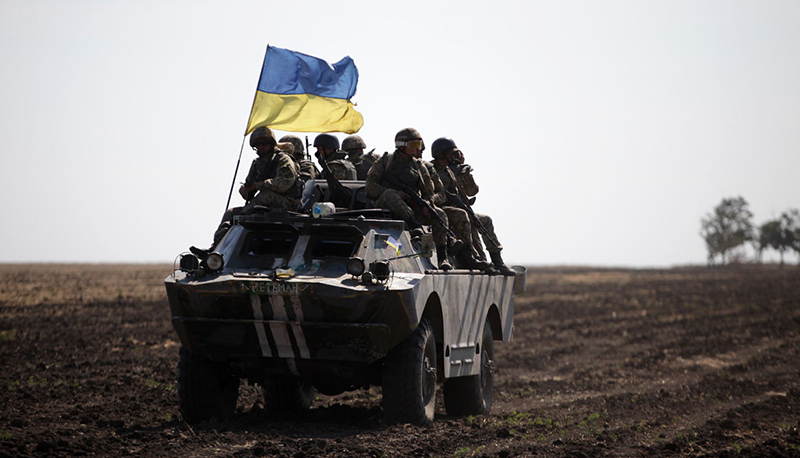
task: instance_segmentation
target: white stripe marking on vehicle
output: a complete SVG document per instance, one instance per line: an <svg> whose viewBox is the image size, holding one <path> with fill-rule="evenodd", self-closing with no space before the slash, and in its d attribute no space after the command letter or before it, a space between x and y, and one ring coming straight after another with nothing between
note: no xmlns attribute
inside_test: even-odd
<svg viewBox="0 0 800 458"><path fill-rule="evenodd" d="M302 307L298 296L290 296L290 300L296 317L296 322L292 323L293 332L299 349L301 358L310 358L310 354L304 335L302 328L300 324L303 320Z"/></svg>
<svg viewBox="0 0 800 458"><path fill-rule="evenodd" d="M271 357L272 355L263 322L264 318L261 308L261 301L260 296L256 294L250 295L251 301L251 305L253 309L254 319L257 321L254 323L261 348L262 356L267 357Z"/></svg>

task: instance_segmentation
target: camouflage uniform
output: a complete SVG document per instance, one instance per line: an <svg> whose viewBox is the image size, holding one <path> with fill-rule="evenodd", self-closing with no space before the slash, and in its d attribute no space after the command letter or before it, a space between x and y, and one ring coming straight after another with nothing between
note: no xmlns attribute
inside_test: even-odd
<svg viewBox="0 0 800 458"><path fill-rule="evenodd" d="M474 196L479 192L479 188L475 181L471 172L473 170L471 166L464 164L449 164L449 167L452 173L456 178L457 184L459 188L465 196L470 197Z"/></svg>
<svg viewBox="0 0 800 458"><path fill-rule="evenodd" d="M466 211L453 205L447 205L448 200L440 173L435 167L433 163L426 161L421 161L427 169L430 175L434 185L434 192L432 200L434 204L442 208L447 217L449 228L454 232L456 236L468 246L473 246L472 226Z"/></svg>
<svg viewBox="0 0 800 458"><path fill-rule="evenodd" d="M300 179L304 181L308 181L313 179L317 179L321 178L321 172L317 169L315 165L312 161L304 159L298 160L295 158L299 168L299 175Z"/></svg>
<svg viewBox="0 0 800 458"><path fill-rule="evenodd" d="M485 259L485 255L480 241L479 234L482 239L487 251L491 254L500 252L503 248L496 235L491 217L485 214L475 213L475 217L479 220L486 230L487 234L481 233L473 224L472 231L473 237L472 244L481 259ZM473 178L471 166L463 164L450 164L449 169L455 176L455 181L462 201L466 203L469 198L477 194L480 189Z"/></svg>
<svg viewBox="0 0 800 458"><path fill-rule="evenodd" d="M357 180L357 172L355 166L348 160L345 152L339 150L334 153L327 156L326 160L333 175L337 180Z"/></svg>
<svg viewBox="0 0 800 458"><path fill-rule="evenodd" d="M293 152L292 157L299 166L299 177L303 182L315 179L320 178L321 174L312 161L306 159L304 146L302 140L298 137L294 135L284 135L278 142L290 142L293 146Z"/></svg>
<svg viewBox="0 0 800 458"><path fill-rule="evenodd" d="M348 159L354 166L356 170L358 180L365 180L371 166L378 160L379 156L371 152L364 154L360 155L349 155Z"/></svg>
<svg viewBox="0 0 800 458"><path fill-rule="evenodd" d="M255 206L262 206L285 211L297 211L300 205L300 195L302 191L298 184L298 166L291 156L276 147L271 154L259 157L253 161L246 179L245 183L253 185L257 191L256 195L243 207L232 208L224 213L220 228L227 223L231 223L234 215L251 213Z"/></svg>
<svg viewBox="0 0 800 458"><path fill-rule="evenodd" d="M389 209L395 217L408 221L417 219L424 224L432 225L434 241L437 246L447 244L446 230L437 223L433 224L433 218L425 215L420 207L414 209L405 202L396 189L392 188L390 184L383 181L384 174L392 174L402 183L417 191L422 198L430 201L435 193L434 184L428 171L418 159L402 155L396 152L384 155L376 161L370 169L366 179L366 193L375 203L376 207ZM434 210L447 225L448 220L446 213L441 209L432 204Z"/></svg>
<svg viewBox="0 0 800 458"><path fill-rule="evenodd" d="M364 154L364 150L366 145L362 138L357 135L350 135L342 143L342 150L348 154L347 160L353 164L356 170L358 180L365 180L369 169L379 156L373 153L374 149L368 153Z"/></svg>

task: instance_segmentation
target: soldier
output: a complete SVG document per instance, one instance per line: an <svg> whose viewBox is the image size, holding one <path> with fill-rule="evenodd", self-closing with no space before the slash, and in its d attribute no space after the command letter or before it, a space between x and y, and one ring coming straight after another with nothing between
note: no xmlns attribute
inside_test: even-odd
<svg viewBox="0 0 800 458"><path fill-rule="evenodd" d="M358 135L351 135L344 139L342 143L342 150L348 154L348 160L354 165L357 172L357 180L366 180L366 176L371 165L380 157L373 153L374 149L364 155L364 150L366 149L366 145L362 138Z"/></svg>
<svg viewBox="0 0 800 458"><path fill-rule="evenodd" d="M340 180L357 180L357 173L353 164L346 159L346 154L339 149L339 139L333 135L326 133L322 133L316 137L313 144L317 149L316 155L321 165L323 160L327 163L335 179ZM323 165L323 172L325 168Z"/></svg>
<svg viewBox="0 0 800 458"><path fill-rule="evenodd" d="M300 205L300 199L302 192L302 183L298 178L298 166L291 156L277 147L277 143L273 132L268 128L263 126L257 128L251 133L249 141L251 146L258 154L258 158L253 160L249 172L245 181L239 189L240 196L247 201L245 206L228 209L223 216L220 225L215 233L212 247L218 243L228 230L235 215L251 213L256 206L262 206L283 211L297 211Z"/></svg>
<svg viewBox="0 0 800 458"><path fill-rule="evenodd" d="M449 138L442 137L434 141L432 148L432 155L434 159L434 165L448 194L448 204L460 206L454 199L458 198L465 205L469 205L469 198L478 193L478 187L471 173L472 167L463 163L463 154L458 148L453 140ZM488 215L473 213L478 222L472 224L472 243L475 250L479 255L479 259L485 259L478 234L479 232L488 251L495 269L504 275L515 275L514 271L505 265L500 253L503 248L495 234L492 219ZM478 224L483 226L483 230L478 230Z"/></svg>
<svg viewBox="0 0 800 458"><path fill-rule="evenodd" d="M294 151L292 156L299 167L299 178L304 181L320 178L321 174L312 161L307 159L305 155L305 149L302 140L297 136L289 134L282 137L278 142L289 142L293 145Z"/></svg>
<svg viewBox="0 0 800 458"><path fill-rule="evenodd" d="M440 270L452 270L452 265L448 262L447 215L441 209L433 205L434 185L427 170L415 156L423 147L422 137L416 129L407 128L398 132L395 137L396 150L390 154L384 154L369 170L366 181L366 192L379 208L389 209L396 218L403 219L412 230L422 229L420 221L432 224ZM395 183L399 183L430 204L430 208L438 215L438 219L430 214L427 206L421 205L404 191Z"/></svg>
<svg viewBox="0 0 800 458"><path fill-rule="evenodd" d="M414 155L427 169L434 186L434 191L431 202L442 209L447 216L449 227L465 245L455 256L461 267L480 270L490 274L497 274L498 272L492 269L492 265L484 260L476 259L473 241L473 228L467 212L449 202L448 195L438 171L433 163L422 160L422 149ZM449 181L454 180L451 173ZM450 173L448 169L445 173Z"/></svg>

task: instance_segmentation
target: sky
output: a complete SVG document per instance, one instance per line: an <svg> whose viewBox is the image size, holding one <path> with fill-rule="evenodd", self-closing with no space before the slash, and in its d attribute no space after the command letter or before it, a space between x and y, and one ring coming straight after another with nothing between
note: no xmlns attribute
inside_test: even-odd
<svg viewBox="0 0 800 458"><path fill-rule="evenodd" d="M225 209L267 44L335 62L350 55L361 74L354 102L366 121L359 134L377 152L392 151L394 134L405 127L417 127L429 145L440 136L452 137L463 152L481 189L474 210L491 215L507 261L514 264L655 267L706 263L705 245L699 233L701 218L726 197L744 196L757 226L800 204L800 2L760 0L546 1L375 2L331 1L34 1L0 1L0 215L0 262L171 262L191 245L207 246ZM245 147L236 180L242 182L255 153ZM243 204L235 191L230 205Z"/></svg>

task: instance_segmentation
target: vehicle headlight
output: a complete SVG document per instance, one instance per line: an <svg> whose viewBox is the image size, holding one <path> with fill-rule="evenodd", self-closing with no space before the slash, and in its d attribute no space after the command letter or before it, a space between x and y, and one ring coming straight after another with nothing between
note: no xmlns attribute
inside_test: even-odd
<svg viewBox="0 0 800 458"><path fill-rule="evenodd" d="M362 258L356 257L351 257L347 263L347 269L348 273L355 277L361 276L365 269L365 264Z"/></svg>
<svg viewBox="0 0 800 458"><path fill-rule="evenodd" d="M223 256L219 253L215 252L211 252L204 262L206 267L211 271L217 271L223 268L224 262Z"/></svg>
<svg viewBox="0 0 800 458"><path fill-rule="evenodd" d="M180 257L179 266L180 270L187 273L194 273L198 271L199 265L199 259L195 255L191 254L182 254Z"/></svg>
<svg viewBox="0 0 800 458"><path fill-rule="evenodd" d="M377 281L381 282L385 281L389 278L390 270L389 262L385 260L373 261L370 266L370 270Z"/></svg>

